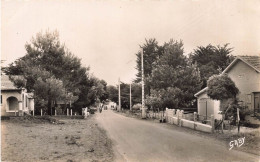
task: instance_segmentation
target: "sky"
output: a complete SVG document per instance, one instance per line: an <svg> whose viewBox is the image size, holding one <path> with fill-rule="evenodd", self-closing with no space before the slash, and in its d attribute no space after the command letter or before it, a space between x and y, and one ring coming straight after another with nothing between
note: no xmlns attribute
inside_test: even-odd
<svg viewBox="0 0 260 162"><path fill-rule="evenodd" d="M178 40L183 40L185 55L189 54L198 46L205 46L209 44L216 45L222 45L228 43L234 48L232 55L260 55L260 0L231 0L227 1L217 0L168 0L164 1L154 0L149 1L131 0L114 0L110 1L100 0L37 0L1 0L1 59L6 60L2 65L6 65L27 54L23 45L28 42L39 32L51 31L58 30L60 39L73 54L82 59L82 66L90 66L90 72L97 77L106 81L111 85L116 85L119 77L122 82L130 83L134 79L137 72L136 68L136 54L140 49L140 45L144 43L145 39L156 38L159 44L163 44L171 39Z"/></svg>

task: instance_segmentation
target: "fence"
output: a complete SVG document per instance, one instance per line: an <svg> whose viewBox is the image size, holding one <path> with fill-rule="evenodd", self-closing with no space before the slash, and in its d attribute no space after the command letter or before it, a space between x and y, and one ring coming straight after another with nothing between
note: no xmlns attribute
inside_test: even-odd
<svg viewBox="0 0 260 162"><path fill-rule="evenodd" d="M185 115L183 110L170 109L166 108L165 115L166 120L168 123L178 125L182 127L187 127L193 129L202 131L207 132L213 132L214 130L214 118L212 114L211 117L207 116L203 116L196 113L197 112L191 113L186 113Z"/></svg>

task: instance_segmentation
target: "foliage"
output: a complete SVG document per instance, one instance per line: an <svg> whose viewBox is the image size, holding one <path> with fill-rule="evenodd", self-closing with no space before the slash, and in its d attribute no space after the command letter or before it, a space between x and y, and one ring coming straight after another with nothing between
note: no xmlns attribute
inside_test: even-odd
<svg viewBox="0 0 260 162"><path fill-rule="evenodd" d="M228 45L230 44L224 44L223 46L217 45L219 46L214 46L210 44L205 47L201 46L200 46L195 49L193 53L191 53L189 58L194 65L196 63L199 68L201 76L201 78L203 82L202 88L206 87L206 84L209 77L215 74L218 74L226 68L231 62L234 58L231 54L233 48L229 48Z"/></svg>
<svg viewBox="0 0 260 162"><path fill-rule="evenodd" d="M223 100L231 98L236 98L236 96L239 92L239 90L236 86L235 84L227 74L222 74L224 75L214 75L211 77L209 79L207 83L208 84L208 88L207 93L209 97L215 100Z"/></svg>
<svg viewBox="0 0 260 162"><path fill-rule="evenodd" d="M181 42L171 40L164 45L165 50L163 54L155 66L152 72L151 81L152 82L151 87L162 95L162 103L161 103L163 107L174 107L176 108L193 106L195 100L194 93L200 89L201 84L200 75L198 70L196 66L188 62L188 59L184 56L184 52L182 40Z"/></svg>
<svg viewBox="0 0 260 162"><path fill-rule="evenodd" d="M132 108L134 110L140 110L142 106L139 102L138 104L134 104Z"/></svg>
<svg viewBox="0 0 260 162"><path fill-rule="evenodd" d="M159 91L153 90L151 90L151 95L149 96L147 95L146 97L145 104L154 110L154 109L159 108L163 107L162 106L162 97Z"/></svg>
<svg viewBox="0 0 260 162"><path fill-rule="evenodd" d="M98 93L93 93L102 99L107 98L100 89L105 88L104 82L101 83L91 80L89 74L89 67L87 68L81 66L81 60L72 54L65 46L66 45L60 43L59 39L59 35L57 31L51 32L47 31L46 33L38 33L35 38L32 38L31 42L25 44L26 55L12 63L7 68L3 69L7 75L19 75L23 76L24 80L18 79L13 80L17 86L23 86L29 91L34 91L36 95L36 110L38 107L48 107L48 112L50 115L50 110L54 103L59 100L63 100L67 104L74 101L74 110L81 112L81 108L93 103L93 100L88 98L89 94L98 89ZM98 88L94 88L91 86L97 86ZM97 96L91 97L96 98Z"/></svg>
<svg viewBox="0 0 260 162"><path fill-rule="evenodd" d="M118 89L114 86L110 85L107 87L108 97L112 102L118 103Z"/></svg>
<svg viewBox="0 0 260 162"><path fill-rule="evenodd" d="M123 108L130 109L130 85L125 83L121 83L120 86L121 101L121 105ZM132 105L139 103L141 103L141 85L136 83L132 83L131 86L131 93ZM110 85L107 89L108 95L110 100L118 104L118 88Z"/></svg>
<svg viewBox="0 0 260 162"><path fill-rule="evenodd" d="M143 51L143 55L144 73L144 77L145 91L146 94L150 94L151 85L151 81L150 79L154 66L164 51L163 46L159 46L158 43L155 38L151 38L153 39L145 39L145 43L144 44L140 46ZM141 52L139 52L135 55L137 56L136 65L137 73L136 77L137 77L135 81L136 83L140 83L141 81L142 76L141 67Z"/></svg>
<svg viewBox="0 0 260 162"><path fill-rule="evenodd" d="M132 83L131 87L132 93L132 105L136 104L141 103L142 93L142 89L141 84L136 83Z"/></svg>
<svg viewBox="0 0 260 162"><path fill-rule="evenodd" d="M104 102L107 98L108 100L107 84L104 80L100 80L97 78L93 76L90 77L90 82L92 86L91 87L90 89L87 97L90 103L90 104L94 104L96 102Z"/></svg>

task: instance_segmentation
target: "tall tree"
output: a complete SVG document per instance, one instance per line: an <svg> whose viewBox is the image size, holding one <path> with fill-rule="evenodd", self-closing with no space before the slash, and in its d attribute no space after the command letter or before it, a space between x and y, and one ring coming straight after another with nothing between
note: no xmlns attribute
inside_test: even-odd
<svg viewBox="0 0 260 162"><path fill-rule="evenodd" d="M151 39L145 39L145 43L139 47L143 50L143 54L144 72L144 82L146 86L145 88L145 92L149 94L150 94L150 89L151 89L150 85L151 83L150 79L154 65L158 59L159 59L163 52L163 47L159 46L158 43L155 38ZM141 52L139 52L136 54L137 58L136 62L137 64L136 68L138 72L137 73L137 77L135 81L136 83L140 83L141 81L142 76L141 65Z"/></svg>
<svg viewBox="0 0 260 162"><path fill-rule="evenodd" d="M108 100L107 84L104 80L100 80L94 76L91 76L90 79L90 84L92 85L89 91L88 97L87 97L89 100L90 104L94 104L96 102L104 102L107 98Z"/></svg>
<svg viewBox="0 0 260 162"><path fill-rule="evenodd" d="M115 86L111 85L110 85L107 87L108 97L112 102L118 103L118 90Z"/></svg>
<svg viewBox="0 0 260 162"><path fill-rule="evenodd" d="M187 59L184 55L183 43L176 41L171 40L164 45L165 51L161 57L158 61L158 63L154 68L152 72L152 78L151 76L152 83L152 87L156 92L161 94L162 104L163 106L172 107L176 107L180 108L183 107L194 106L195 99L193 94L200 89L201 81L200 77L199 72L195 64L189 63Z"/></svg>
<svg viewBox="0 0 260 162"><path fill-rule="evenodd" d="M223 46L217 45L219 46L214 46L210 44L205 47L201 46L200 46L195 49L193 53L190 54L190 58L192 62L197 64L200 70L201 77L203 82L202 88L206 87L208 78L214 74L218 74L226 68L231 62L234 58L231 54L233 48L228 47L229 44L224 44Z"/></svg>
<svg viewBox="0 0 260 162"><path fill-rule="evenodd" d="M21 75L25 78L26 82L24 86L30 91L37 90L40 82L50 85L51 88L55 89L55 86L51 86L51 84L55 84L61 82L58 87L62 86L66 95L65 101L73 99L80 97L81 99L87 91L82 91L82 89L86 90L88 85L88 74L89 68L81 67L81 63L79 58L75 57L65 46L61 44L59 39L59 35L57 31L51 32L48 31L44 33L38 33L35 38L32 38L31 42L25 45L26 52L25 56L17 60L4 70L7 75ZM64 95L60 92L60 97L51 97L50 98L51 94L47 93L49 97L47 107L48 105L48 113L50 114L51 107L51 103L60 98ZM40 98L46 100L43 96L40 91L35 94ZM52 80L48 81L47 77L48 78L52 78ZM53 90L49 90L50 93Z"/></svg>

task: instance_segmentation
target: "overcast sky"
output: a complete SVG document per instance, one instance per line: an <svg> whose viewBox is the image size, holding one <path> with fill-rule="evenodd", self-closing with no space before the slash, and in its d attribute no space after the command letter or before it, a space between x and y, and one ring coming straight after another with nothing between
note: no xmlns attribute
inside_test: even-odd
<svg viewBox="0 0 260 162"><path fill-rule="evenodd" d="M50 0L31 1L6 0L1 2L1 56L3 60L7 60L5 64L12 62L16 59L25 55L25 43L30 41L33 36L40 31L53 30L58 30L60 34L60 40L77 56L82 59L83 66L90 66L92 73L99 78L105 80L110 84L115 85L120 76L121 80L128 83L135 78L136 54L138 52L140 44L144 43L145 38L156 38L160 45L172 38L176 40L182 39L184 43L185 55L191 52L198 46L214 45L230 43L230 47L234 47L233 55L260 55L260 0L242 1L237 0L223 1L194 0L192 1L175 0L169 1L134 1L122 0L106 2L102 0L79 0L75 2L71 0L60 1Z"/></svg>

